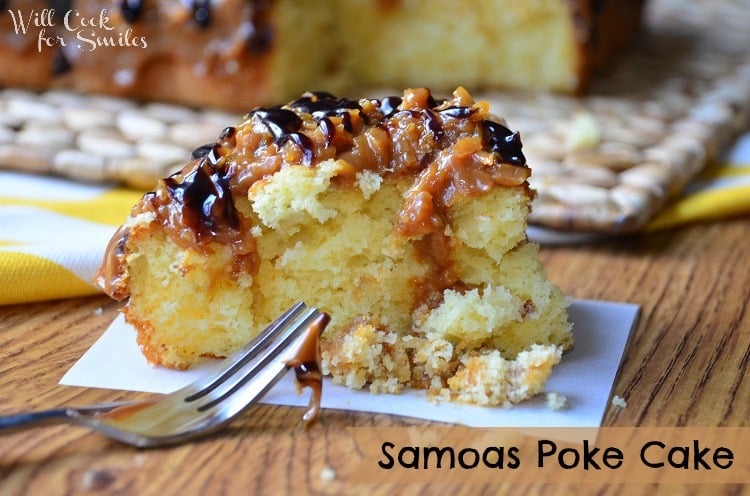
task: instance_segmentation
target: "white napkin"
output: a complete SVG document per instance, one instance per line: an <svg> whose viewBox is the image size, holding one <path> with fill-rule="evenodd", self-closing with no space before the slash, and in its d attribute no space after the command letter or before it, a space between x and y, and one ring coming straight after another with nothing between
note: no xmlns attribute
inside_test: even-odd
<svg viewBox="0 0 750 496"><path fill-rule="evenodd" d="M570 309L570 318L574 325L575 348L563 356L562 362L554 369L545 389L564 395L567 399L567 408L553 411L545 406L545 394L509 409L480 407L444 402L436 404L426 398L423 391L408 391L399 395L377 395L333 385L328 379L324 382L322 408L384 413L480 427L598 427L607 408L612 387L625 346L638 314L638 306L630 304L582 300L574 300ZM195 380L205 372L205 366L185 371L179 371L148 365L136 343L134 330L119 316L103 335L61 379L60 384L65 385L164 393L169 393ZM307 406L308 394L299 395L291 372L263 398L266 403L296 406Z"/></svg>

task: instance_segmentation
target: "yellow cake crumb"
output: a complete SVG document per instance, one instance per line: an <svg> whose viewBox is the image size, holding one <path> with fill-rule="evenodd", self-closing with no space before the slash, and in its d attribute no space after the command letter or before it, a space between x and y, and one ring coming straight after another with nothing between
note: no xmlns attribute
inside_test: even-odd
<svg viewBox="0 0 750 496"><path fill-rule="evenodd" d="M547 408L554 410L559 410L564 409L567 405L567 397L559 393L553 391L546 393L545 398Z"/></svg>

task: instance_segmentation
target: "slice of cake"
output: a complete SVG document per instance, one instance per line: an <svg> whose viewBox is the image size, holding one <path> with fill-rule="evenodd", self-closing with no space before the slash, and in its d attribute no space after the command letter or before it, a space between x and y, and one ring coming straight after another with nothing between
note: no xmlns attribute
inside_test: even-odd
<svg viewBox="0 0 750 496"><path fill-rule="evenodd" d="M450 89L460 84L485 88L549 90L568 93L585 91L594 75L614 61L638 28L644 0L488 0L480 2L448 0L346 0L339 6L342 21L337 27L351 57L347 60L350 77L366 86L405 87L416 84L428 84L431 88Z"/></svg>
<svg viewBox="0 0 750 496"><path fill-rule="evenodd" d="M562 352L573 345L564 294L549 282L537 257L537 246L527 241L525 230L532 194L519 136L460 87L450 99L435 99L427 88L406 90L401 97L353 100L312 92L286 105L254 109L237 126L223 129L216 142L198 148L184 170L160 182L156 190L145 195L113 238L96 281L113 298L128 301L123 313L138 332L138 342L150 362L183 369L206 357L221 357L243 344L291 304L301 299L332 315L322 342L323 370L339 383L380 392L397 392L405 388L424 388L441 397L482 404L511 404L539 393Z"/></svg>
<svg viewBox="0 0 750 496"><path fill-rule="evenodd" d="M324 4L310 0L65 0L0 0L0 86L55 87L148 100L162 100L194 106L213 106L236 110L288 99L313 86L358 93L362 88L425 85L448 92L459 84L488 88L538 89L581 93L596 72L614 59L633 36L640 21L644 0L487 0L483 2L447 0L329 0Z"/></svg>

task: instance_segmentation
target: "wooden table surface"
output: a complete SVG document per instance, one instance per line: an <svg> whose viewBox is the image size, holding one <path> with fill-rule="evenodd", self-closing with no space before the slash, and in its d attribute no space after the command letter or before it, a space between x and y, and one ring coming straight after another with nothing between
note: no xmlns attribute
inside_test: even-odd
<svg viewBox="0 0 750 496"><path fill-rule="evenodd" d="M750 351L750 279L747 268L750 257L750 222L745 218L569 247L543 247L540 254L552 280L573 297L639 303L642 311L612 391L627 400L627 408L608 408L603 423L608 426L747 426L750 418L750 390L746 373ZM326 410L318 423L306 431L301 427L301 409L259 405L223 432L204 440L167 449L140 450L115 443L80 427L50 426L0 437L0 494L212 494L420 494L570 494L570 487L554 485L536 487L433 484L429 486L353 485L346 477L353 469L359 452L344 428L351 426L430 426L425 422L392 416ZM60 377L100 335L116 314L118 305L103 296L0 308L0 414L70 405L140 398L144 394L58 386ZM670 494L740 494L745 487L669 486ZM601 493L654 494L654 487L637 485L603 488L580 485L576 493L605 489ZM333 480L323 476L332 468Z"/></svg>

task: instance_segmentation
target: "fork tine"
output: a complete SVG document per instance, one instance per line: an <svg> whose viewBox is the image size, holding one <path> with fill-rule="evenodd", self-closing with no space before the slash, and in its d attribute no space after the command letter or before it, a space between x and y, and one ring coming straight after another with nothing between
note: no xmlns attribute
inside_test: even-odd
<svg viewBox="0 0 750 496"><path fill-rule="evenodd" d="M235 387L210 402L199 407L197 410L206 414L201 420L185 425L185 430L196 434L214 431L227 423L256 402L283 377L290 367L290 363L293 359L287 355L291 360L276 359L282 350L290 349L289 345L280 345L275 348L277 352L264 367L260 365L249 367L251 371L246 376L242 376ZM287 340L289 344L295 344L293 348L295 352L305 345L306 340L310 338L310 332L316 333L316 340L329 321L329 316L314 309L305 316ZM320 396L314 393L307 412L302 419L308 421L316 416L319 405L314 405L315 401L319 401Z"/></svg>
<svg viewBox="0 0 750 496"><path fill-rule="evenodd" d="M121 441L142 446L152 446L169 444L213 431L220 427L254 403L284 375L290 366L278 357L297 340L302 341L303 335L320 316L325 316L325 321L313 329L320 333L327 322L327 316L312 308L299 315L294 311L296 318L291 322L287 319L280 319L279 329L269 334L277 336L258 355L246 360L239 367L236 362L230 367L234 373L225 374L220 371L211 381L203 381L211 387L189 402L173 393L140 411L129 411L123 416L116 410L98 417L98 428ZM127 433L117 432L118 428L127 430L137 428L141 435L134 437ZM222 383L216 383L216 377L222 377Z"/></svg>
<svg viewBox="0 0 750 496"><path fill-rule="evenodd" d="M185 400L191 401L206 397L206 401L197 407L199 411L205 411L220 403L235 392L253 378L282 352L307 329L320 314L317 309L313 308L308 310L292 324L281 332L272 343L258 355L251 360L246 361L223 376L223 383Z"/></svg>
<svg viewBox="0 0 750 496"><path fill-rule="evenodd" d="M234 374L243 366L256 357L274 341L281 332L288 328L289 324L306 308L305 303L300 301L275 320L245 346L221 362L217 363L218 370L201 380L188 385L171 394L178 396L185 396L184 401L190 402L199 399L212 391ZM227 367L226 362L233 362Z"/></svg>
<svg viewBox="0 0 750 496"><path fill-rule="evenodd" d="M213 374L166 396L134 402L126 402L77 408L66 408L0 418L0 432L9 432L38 425L66 422L89 427L113 439L136 447L153 447L179 443L215 431L253 404L291 368L309 364L311 352L317 354L318 339L330 320L328 314L319 312L314 307L305 311L306 305L300 302L276 320L248 345L221 363ZM303 419L308 421L316 416L319 406L320 392L319 384L311 397L310 407ZM294 354L287 351L294 344ZM315 373L310 378L320 378ZM286 352L286 359L280 356Z"/></svg>

